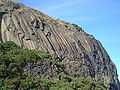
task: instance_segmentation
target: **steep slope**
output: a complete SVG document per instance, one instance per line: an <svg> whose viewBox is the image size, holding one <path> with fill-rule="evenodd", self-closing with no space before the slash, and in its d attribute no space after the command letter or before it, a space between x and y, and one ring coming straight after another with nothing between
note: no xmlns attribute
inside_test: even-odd
<svg viewBox="0 0 120 90"><path fill-rule="evenodd" d="M96 80L101 80L101 81L109 83L110 85L111 90L120 90L119 85L118 77L115 65L112 62L109 56L106 51L102 46L101 43L92 36L82 30L82 28L74 24L67 23L63 21L59 20L56 20L38 11L25 6L21 4L18 4L11 2L4 1L0 0L0 29L0 40L1 42L12 41L16 43L18 45L24 48L35 49L49 52L52 56L60 61L64 66L64 70L68 75L75 76L82 76L86 77L89 76L95 79ZM34 66L32 70L33 74L38 70L34 71Z"/></svg>

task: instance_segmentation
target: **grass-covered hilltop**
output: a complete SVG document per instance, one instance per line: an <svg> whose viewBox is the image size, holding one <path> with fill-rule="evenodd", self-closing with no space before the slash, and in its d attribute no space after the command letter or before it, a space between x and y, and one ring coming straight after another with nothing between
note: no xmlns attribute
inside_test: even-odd
<svg viewBox="0 0 120 90"><path fill-rule="evenodd" d="M99 81L93 81L95 80L89 77L71 76L64 72L64 67L60 61L58 60L52 59L50 55L48 53L35 50L22 49L13 42L9 41L5 43L0 43L0 90L107 90L108 86L107 83L106 83ZM40 69L43 71L43 73L39 72L42 74L36 75L35 76L32 72L32 70L31 71L27 70L29 71L25 70L28 69L30 64L34 64L35 65L31 65L31 70L32 68L32 66L36 65L37 68L38 63L42 65L39 68ZM50 68L54 65L57 69L61 69L57 71L56 70L57 75L54 77L50 77L48 73L48 75L44 74L49 71L47 70L44 73L44 69L46 68L46 69ZM49 63L49 65L45 64L44 66L43 64L45 63ZM50 73L52 73L51 71Z"/></svg>

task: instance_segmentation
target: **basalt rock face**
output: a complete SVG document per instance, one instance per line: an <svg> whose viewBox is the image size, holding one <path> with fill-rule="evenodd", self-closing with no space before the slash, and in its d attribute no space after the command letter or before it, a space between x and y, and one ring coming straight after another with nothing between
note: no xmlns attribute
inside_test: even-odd
<svg viewBox="0 0 120 90"><path fill-rule="evenodd" d="M34 49L46 51L50 53L53 57L59 59L64 65L64 70L67 74L77 76L85 76L83 77L89 76L93 78L95 78L95 80L102 80L109 83L110 85L110 90L120 90L119 85L119 83L116 68L114 64L113 64L109 56L105 50L102 46L101 43L92 36L85 32L78 26L74 24L67 23L63 21L59 20L56 20L38 11L27 7L21 4L18 4L11 2L4 1L0 0L0 42L12 41L16 43L18 45L24 48ZM51 63L43 62L44 64L39 64L34 65L33 64L26 66L25 70L33 65L33 72L39 72L39 66L42 67L42 65L43 65L47 67L45 72L42 72L43 74L46 73L47 69L51 69L49 68ZM36 66L37 65L38 70L37 68L36 70L34 66ZM55 68L57 66L52 66L51 68ZM56 70L54 70L55 74Z"/></svg>

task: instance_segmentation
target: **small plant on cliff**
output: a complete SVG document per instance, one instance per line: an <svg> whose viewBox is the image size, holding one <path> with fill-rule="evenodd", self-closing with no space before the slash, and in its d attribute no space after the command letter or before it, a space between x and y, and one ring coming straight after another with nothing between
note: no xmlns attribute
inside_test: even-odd
<svg viewBox="0 0 120 90"><path fill-rule="evenodd" d="M82 31L84 30L79 26L76 24L72 24L77 30Z"/></svg>

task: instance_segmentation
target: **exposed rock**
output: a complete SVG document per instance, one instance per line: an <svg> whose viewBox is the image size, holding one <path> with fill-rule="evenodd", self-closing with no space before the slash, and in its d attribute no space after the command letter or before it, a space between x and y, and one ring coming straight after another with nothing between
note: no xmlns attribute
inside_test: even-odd
<svg viewBox="0 0 120 90"><path fill-rule="evenodd" d="M53 19L50 17L36 10L27 7L21 4L16 4L12 2L7 2L0 0L0 28L0 41L3 42L9 41L13 41L18 45L24 48L34 49L43 50L48 52L53 56L57 58L64 64L65 68L65 72L70 75L85 76L83 77L90 76L96 80L102 80L106 82L110 83L110 90L120 90L119 84L118 77L115 65L114 65L106 51L102 46L101 43L92 36L82 30L82 28L74 24L67 23L63 21ZM54 65L53 66L48 62L41 62L34 65L32 65L28 64L25 69L31 72L36 75L37 74L47 73L43 75L45 75L50 74L50 70L54 71L54 74L56 74L58 68L55 68L58 66ZM28 69L33 66L32 70Z"/></svg>

